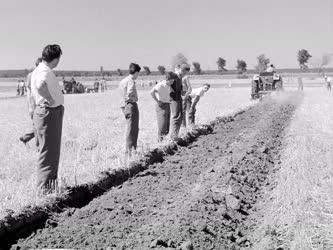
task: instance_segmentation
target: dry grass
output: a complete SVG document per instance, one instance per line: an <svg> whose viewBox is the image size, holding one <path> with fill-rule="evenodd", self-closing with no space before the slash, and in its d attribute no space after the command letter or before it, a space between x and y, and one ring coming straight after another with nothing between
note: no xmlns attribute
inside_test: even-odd
<svg viewBox="0 0 333 250"><path fill-rule="evenodd" d="M266 213L261 227L255 237L260 240L252 249L275 249L279 244L283 244L284 249L333 249L333 126L333 95L322 89L316 88L305 90L305 96L301 105L298 109L287 133L282 156L282 165L276 181L277 186L269 196L265 208Z"/></svg>
<svg viewBox="0 0 333 250"><path fill-rule="evenodd" d="M77 185L95 180L101 171L116 168L123 167L123 160L125 121L119 107L120 101L116 90L100 94L67 95L65 99L65 111L61 159L59 170L60 183L62 187L69 185ZM32 122L28 119L26 101L23 97L18 99L0 100L0 126L1 130L0 137L0 167L0 218L6 214L6 209L17 211L28 204L38 204L44 201L38 199L35 194L36 150L34 146L34 142L30 142L30 146L26 147L18 141L19 136L30 127ZM198 106L197 119L199 123L205 123L219 116L228 114L251 105L248 88L221 89L212 89L203 97ZM157 132L157 127L153 102L147 91L139 91L140 126L139 139L139 151L143 152L157 146L156 136Z"/></svg>

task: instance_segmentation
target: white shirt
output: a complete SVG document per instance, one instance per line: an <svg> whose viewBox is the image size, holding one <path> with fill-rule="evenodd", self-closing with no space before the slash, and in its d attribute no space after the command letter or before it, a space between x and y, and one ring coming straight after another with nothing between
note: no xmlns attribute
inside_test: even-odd
<svg viewBox="0 0 333 250"><path fill-rule="evenodd" d="M331 83L331 77L328 77L324 80L328 83Z"/></svg>
<svg viewBox="0 0 333 250"><path fill-rule="evenodd" d="M192 89L192 92L190 93L190 97L195 98L197 96L201 97L203 96L205 92L204 87L198 87L200 88L196 88Z"/></svg>
<svg viewBox="0 0 333 250"><path fill-rule="evenodd" d="M273 72L276 70L274 69L276 68L269 66L266 71L267 72Z"/></svg>
<svg viewBox="0 0 333 250"><path fill-rule="evenodd" d="M185 92L187 92L190 87L191 89L191 85L189 80L189 76L187 74L186 76L182 78L182 90Z"/></svg>
<svg viewBox="0 0 333 250"><path fill-rule="evenodd" d="M32 73L31 78L31 92L34 99L37 105L47 106L52 107L56 107L64 104L64 97L61 90L61 87L53 71L43 62L41 62ZM37 89L44 83L42 82L45 82L50 93L50 94L54 100L55 101L53 105L49 106L48 104L44 104L48 101L39 94Z"/></svg>
<svg viewBox="0 0 333 250"><path fill-rule="evenodd" d="M153 88L157 93L157 99L162 102L166 103L170 103L170 97L171 87L166 84L166 80L164 80L156 84Z"/></svg>

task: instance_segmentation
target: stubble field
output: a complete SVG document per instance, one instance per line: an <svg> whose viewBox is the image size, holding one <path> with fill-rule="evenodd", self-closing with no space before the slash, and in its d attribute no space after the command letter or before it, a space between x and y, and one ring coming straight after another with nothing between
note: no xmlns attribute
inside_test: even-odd
<svg viewBox="0 0 333 250"><path fill-rule="evenodd" d="M333 223L333 129L333 95L321 87L305 87L305 92L298 93L294 87L287 86L285 93L273 96L260 104L249 101L249 88L212 88L200 102L198 108L198 123L206 123L216 118L247 108L251 108L229 120L218 120L211 134L201 137L188 147L181 148L172 156L167 156L162 163L154 164L142 173L94 200L81 209L71 209L59 215L53 214L53 222L27 239L21 239L15 247L41 247L121 249L143 249L156 248L187 249L191 245L198 249L333 249L332 227ZM60 169L60 183L62 187L76 185L96 180L101 171L124 167L123 157L125 122L120 110L118 93L113 90L105 93L88 95L67 95ZM46 201L36 197L34 188L36 152L32 142L26 147L18 142L18 136L31 125L26 113L26 103L24 99L0 100L0 125L2 129L0 151L1 179L1 212L3 217L9 208L17 211L27 204L39 204ZM157 146L156 137L157 129L154 106L147 90L140 90L139 95L140 123L139 152L143 153Z"/></svg>
<svg viewBox="0 0 333 250"><path fill-rule="evenodd" d="M124 167L124 142L125 120L119 107L120 103L118 91L114 89L104 93L76 95L66 95L61 155L59 170L60 187L72 186L96 180L102 171L117 168ZM0 135L0 158L0 217L6 215L8 209L16 211L29 204L39 204L45 200L36 196L35 183L36 160L37 154L33 139L26 147L17 139L32 126L27 113L26 98L16 98L14 99L0 100L0 127L2 131ZM216 117L228 114L253 104L249 98L249 88L235 88L229 89L217 88L211 90L203 97L198 106L197 117L197 123L205 123L212 120ZM138 153L143 153L157 146L157 126L154 103L149 94L149 89L139 91L140 128L138 144Z"/></svg>

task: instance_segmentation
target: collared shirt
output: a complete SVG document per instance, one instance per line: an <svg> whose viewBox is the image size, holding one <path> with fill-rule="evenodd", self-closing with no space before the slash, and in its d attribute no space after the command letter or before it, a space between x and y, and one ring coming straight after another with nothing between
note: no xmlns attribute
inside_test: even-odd
<svg viewBox="0 0 333 250"><path fill-rule="evenodd" d="M64 97L59 84L59 82L54 73L44 62L41 62L32 73L31 78L31 89L32 95L36 103L36 105L53 107L57 107L64 104ZM50 106L47 104L47 100L41 96L38 92L38 88L44 83L42 82L45 82L50 94L54 101L54 104Z"/></svg>
<svg viewBox="0 0 333 250"><path fill-rule="evenodd" d="M197 96L202 97L205 93L204 87L198 87L200 88L196 88L192 89L192 92L190 93L190 97L195 98Z"/></svg>
<svg viewBox="0 0 333 250"><path fill-rule="evenodd" d="M170 103L171 98L170 97L171 87L166 84L166 80L164 80L156 84L153 88L157 93L157 99L160 101L164 103Z"/></svg>
<svg viewBox="0 0 333 250"><path fill-rule="evenodd" d="M128 102L132 102L136 103L138 101L138 97L136 88L136 84L131 75L130 75L125 78L119 83L119 89L122 97L122 99L123 97L121 106L124 106L124 102L125 104Z"/></svg>

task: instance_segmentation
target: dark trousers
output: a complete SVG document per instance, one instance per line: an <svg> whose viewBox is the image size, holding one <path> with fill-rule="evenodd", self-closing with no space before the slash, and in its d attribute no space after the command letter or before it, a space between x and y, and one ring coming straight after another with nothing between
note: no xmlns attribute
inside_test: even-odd
<svg viewBox="0 0 333 250"><path fill-rule="evenodd" d="M38 187L42 189L49 190L53 189L57 184L58 167L59 163L61 142L64 108L63 106L59 106L55 108L43 107L37 106L34 112L33 120L36 131L36 134L39 144L38 152L39 150L37 173L37 183Z"/></svg>
<svg viewBox="0 0 333 250"><path fill-rule="evenodd" d="M130 155L133 149L136 150L137 146L137 142L139 130L139 112L138 108L137 103L126 103L126 104L122 109L127 123L126 138L126 153Z"/></svg>
<svg viewBox="0 0 333 250"><path fill-rule="evenodd" d="M192 99L189 95L186 99L185 96L182 101L183 106L182 109L183 113L182 118L182 124L185 128L186 126L189 122L189 114L192 103Z"/></svg>
<svg viewBox="0 0 333 250"><path fill-rule="evenodd" d="M199 99L197 102L192 104L189 111L188 120L189 125L191 125L195 124L195 118L196 110L196 106L198 102L200 99L201 98L199 97L196 98L200 98Z"/></svg>
<svg viewBox="0 0 333 250"><path fill-rule="evenodd" d="M182 121L182 99L175 101L174 100L170 102L171 118L171 138L174 139L178 137L179 132Z"/></svg>
<svg viewBox="0 0 333 250"><path fill-rule="evenodd" d="M159 142L162 141L165 136L169 133L170 123L170 104L168 103L160 103L156 104L157 123L158 127L158 140Z"/></svg>

